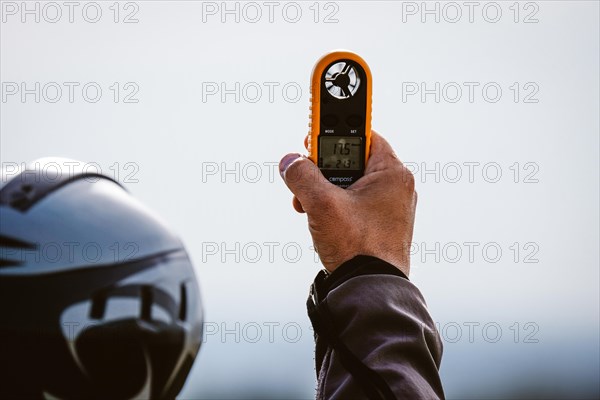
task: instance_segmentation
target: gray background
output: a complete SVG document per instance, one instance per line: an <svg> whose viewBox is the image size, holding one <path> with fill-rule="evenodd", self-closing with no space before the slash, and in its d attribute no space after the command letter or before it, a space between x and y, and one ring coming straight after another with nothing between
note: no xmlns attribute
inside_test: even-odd
<svg viewBox="0 0 600 400"><path fill-rule="evenodd" d="M471 23L464 3L427 2L427 8L439 7L441 20L422 12L422 2L362 1L277 3L270 23L267 6L258 1L262 15L255 23L256 8L237 2L239 23L233 13L221 21L222 2L151 2L119 3L120 16L115 24L112 1L98 3L103 16L94 24L82 17L83 1L75 10L71 24L66 6L59 22L46 22L40 2L40 21L4 10L0 34L2 95L0 155L3 167L45 156L64 156L92 163L117 178L137 197L154 209L180 234L193 259L202 288L209 333L180 398L310 398L314 392L312 337L304 306L309 283L320 267L313 252L304 217L291 209L291 196L273 166L285 152L303 151L302 140L307 131L310 73L316 59L331 49L349 48L366 58L374 77L373 126L394 145L398 155L415 170L419 198L411 279L422 289L446 343L441 372L449 398L586 398L599 396L599 217L598 213L599 91L599 7L596 1L478 2ZM60 100L51 104L55 92L40 90L40 100L6 93L12 82L43 88L49 82L79 82L71 103L65 89ZM423 82L429 90L440 82L440 99L407 94L407 90ZM93 81L103 89L96 104L82 97L81 86ZM238 83L238 95L209 95L205 89ZM481 87L490 83L503 91L497 102L483 96ZM127 82L137 85L136 103L123 102ZM116 81L122 90L115 104L110 86ZM123 23L123 17L134 10L138 23ZM477 83L471 102L464 81ZM463 89L462 97L454 103L456 85ZM503 12L498 22L492 23L497 7ZM454 23L455 11L457 4L463 16ZM220 10L214 15L203 13L215 6ZM47 7L47 19L54 19L54 11ZM298 7L302 13L294 24ZM267 85L274 87L272 99Z"/></svg>

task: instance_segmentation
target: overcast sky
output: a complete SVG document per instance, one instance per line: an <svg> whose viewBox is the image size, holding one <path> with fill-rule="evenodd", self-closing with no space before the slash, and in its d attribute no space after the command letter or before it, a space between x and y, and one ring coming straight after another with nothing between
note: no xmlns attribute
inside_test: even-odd
<svg viewBox="0 0 600 400"><path fill-rule="evenodd" d="M277 175L276 163L286 152L303 151L302 141L308 129L309 79L314 62L327 51L340 48L356 51L368 62L373 74L373 127L386 137L415 174L419 199L414 239L411 279L421 288L447 344L442 370L449 398L519 397L530 391L563 398L565 394L598 395L599 263L599 6L593 1L435 3L378 1L237 3L174 1L77 3L72 9L61 3L26 3L32 13L23 12L22 2L2 2L0 73L2 84L0 157L3 167L50 155L82 160L123 182L130 192L157 212L180 234L194 262L203 293L209 333L181 397L249 396L253 393L291 398L312 397L314 384L312 340L304 307L308 286L320 267L313 254L305 216L293 212L290 194Z"/></svg>

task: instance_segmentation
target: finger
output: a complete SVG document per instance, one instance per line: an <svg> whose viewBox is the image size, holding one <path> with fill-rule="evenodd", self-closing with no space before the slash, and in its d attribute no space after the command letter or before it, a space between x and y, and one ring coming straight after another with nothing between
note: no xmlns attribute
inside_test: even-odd
<svg viewBox="0 0 600 400"><path fill-rule="evenodd" d="M295 195L293 198L293 199L292 203L295 210L299 213L305 213L304 209L303 209L302 205Z"/></svg>
<svg viewBox="0 0 600 400"><path fill-rule="evenodd" d="M385 169L392 166L403 165L386 139L375 131L371 131L371 143L369 157L365 171L366 174Z"/></svg>
<svg viewBox="0 0 600 400"><path fill-rule="evenodd" d="M327 198L343 190L327 181L317 166L311 161L305 157L298 154L287 154L280 162L280 173L286 184L291 191L300 203L304 211L310 212L312 208L317 206L322 199Z"/></svg>
<svg viewBox="0 0 600 400"><path fill-rule="evenodd" d="M383 136L376 132L377 131L371 130L371 151L376 154L386 154L395 153L392 147L389 143Z"/></svg>
<svg viewBox="0 0 600 400"><path fill-rule="evenodd" d="M304 139L304 145L307 150L308 150L308 141L309 135L306 135Z"/></svg>

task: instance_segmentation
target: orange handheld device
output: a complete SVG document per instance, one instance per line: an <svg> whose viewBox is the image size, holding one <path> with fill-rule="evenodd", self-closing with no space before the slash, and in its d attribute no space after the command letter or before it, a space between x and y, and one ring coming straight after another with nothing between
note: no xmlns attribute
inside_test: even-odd
<svg viewBox="0 0 600 400"><path fill-rule="evenodd" d="M332 183L345 189L363 176L369 153L371 138L371 106L372 82L370 69L364 60L356 54L346 51L335 51L324 56L317 62L313 70L311 80L311 118L308 145L309 158L318 166L325 177Z"/></svg>

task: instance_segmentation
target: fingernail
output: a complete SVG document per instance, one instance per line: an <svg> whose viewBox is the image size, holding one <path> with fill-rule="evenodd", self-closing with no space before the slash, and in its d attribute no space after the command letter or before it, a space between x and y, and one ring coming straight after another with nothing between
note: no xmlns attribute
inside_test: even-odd
<svg viewBox="0 0 600 400"><path fill-rule="evenodd" d="M298 153L292 153L294 154L289 154L284 157L280 162L279 165L280 175L281 175L283 179L284 177L285 172L289 166L290 165L296 160L301 157L302 157L302 155Z"/></svg>

